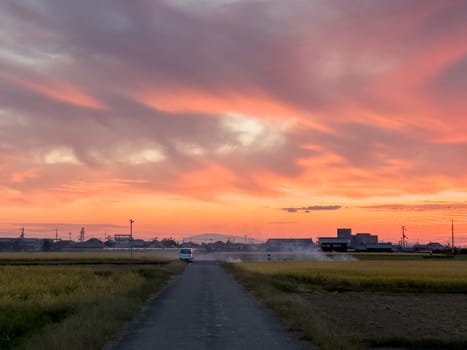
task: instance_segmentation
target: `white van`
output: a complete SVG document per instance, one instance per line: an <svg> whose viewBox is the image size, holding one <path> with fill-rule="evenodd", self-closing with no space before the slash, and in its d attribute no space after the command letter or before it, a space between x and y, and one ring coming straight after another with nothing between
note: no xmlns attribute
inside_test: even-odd
<svg viewBox="0 0 467 350"><path fill-rule="evenodd" d="M181 261L192 262L193 262L193 249L191 248L181 248L179 251L179 258Z"/></svg>

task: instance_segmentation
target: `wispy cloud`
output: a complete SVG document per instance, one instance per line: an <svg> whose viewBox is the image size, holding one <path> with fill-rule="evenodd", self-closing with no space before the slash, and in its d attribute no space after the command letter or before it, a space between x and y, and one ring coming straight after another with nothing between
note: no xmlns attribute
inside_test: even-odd
<svg viewBox="0 0 467 350"><path fill-rule="evenodd" d="M292 207L280 208L280 209L289 213L294 213L299 212L308 213L312 211L331 211L340 209L342 207L338 205L327 205L323 206L317 205L313 205L315 206L299 207Z"/></svg>
<svg viewBox="0 0 467 350"><path fill-rule="evenodd" d="M455 211L464 210L467 212L467 203L451 202L453 203L443 203L409 204L380 204L367 206L363 206L360 208L378 211Z"/></svg>
<svg viewBox="0 0 467 350"><path fill-rule="evenodd" d="M297 222L291 221L272 221L268 222L268 224L275 225L285 225L294 224Z"/></svg>

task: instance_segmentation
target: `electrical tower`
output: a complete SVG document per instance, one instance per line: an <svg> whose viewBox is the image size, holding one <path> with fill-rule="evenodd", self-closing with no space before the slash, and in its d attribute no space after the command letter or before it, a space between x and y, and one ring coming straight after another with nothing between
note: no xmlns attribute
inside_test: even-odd
<svg viewBox="0 0 467 350"><path fill-rule="evenodd" d="M85 229L86 228L82 227L80 233L79 241L82 242L84 242L85 238Z"/></svg>
<svg viewBox="0 0 467 350"><path fill-rule="evenodd" d="M407 249L408 237L406 233L407 230L405 226L402 226L402 231L401 244L401 248L405 249L406 247Z"/></svg>

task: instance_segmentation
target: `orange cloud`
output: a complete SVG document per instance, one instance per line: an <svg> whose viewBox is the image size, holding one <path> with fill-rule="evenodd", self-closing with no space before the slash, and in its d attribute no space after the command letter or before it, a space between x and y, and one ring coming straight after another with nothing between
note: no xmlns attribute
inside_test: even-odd
<svg viewBox="0 0 467 350"><path fill-rule="evenodd" d="M201 113L211 115L216 115L230 113L237 113L270 120L280 122L287 120L291 122L300 120L300 122L322 132L329 133L333 131L323 123L312 117L309 112L292 105L287 104L257 91L249 91L245 94L213 92L209 92L202 90L190 90L182 87L178 87L170 90L148 90L132 95L133 99L151 108L172 113Z"/></svg>
<svg viewBox="0 0 467 350"><path fill-rule="evenodd" d="M31 168L24 171L16 171L12 172L10 178L11 182L16 183L20 183L26 181L24 180L34 179L40 177L39 170L38 168Z"/></svg>
<svg viewBox="0 0 467 350"><path fill-rule="evenodd" d="M62 102L76 106L100 110L107 110L109 107L87 93L79 87L73 84L68 82L50 78L45 78L37 76L33 76L26 78L22 78L8 74L2 73L1 76L16 84L47 98L57 101Z"/></svg>
<svg viewBox="0 0 467 350"><path fill-rule="evenodd" d="M201 169L185 173L175 182L172 185L175 191L182 194L195 197L202 199L209 199L211 200L219 197L219 194L231 191L233 190L236 176L233 172L219 165L213 164L206 164L206 166Z"/></svg>
<svg viewBox="0 0 467 350"><path fill-rule="evenodd" d="M350 6L344 1L321 2L323 6L304 1L287 2L287 11L282 11L281 1L255 3L255 21L251 21L251 4L240 2L200 14L184 6L175 6L170 2L138 3L130 14L123 8L77 4L74 10L86 20L86 32L75 24L64 7L35 5L2 6L0 17L5 19L5 41L0 54L0 203L2 215L15 219L90 222L126 222L129 216L137 215L137 224L148 229L187 232L211 230L275 236L333 234L337 225L397 237L402 223L432 238L451 214L462 215L466 212L399 210L381 212L362 207L396 202L411 203L413 209L428 199L459 201L467 194L467 169L463 156L467 151L467 127L464 74L467 66L467 28L463 21L466 8L462 1L396 1ZM343 207L337 211L288 214L277 209L310 205ZM74 120L59 118L69 112L71 106L87 108ZM100 99L93 91L104 91L109 99ZM40 17L27 14L41 7ZM126 84L114 86L116 75ZM150 46L146 38L156 38Z"/></svg>

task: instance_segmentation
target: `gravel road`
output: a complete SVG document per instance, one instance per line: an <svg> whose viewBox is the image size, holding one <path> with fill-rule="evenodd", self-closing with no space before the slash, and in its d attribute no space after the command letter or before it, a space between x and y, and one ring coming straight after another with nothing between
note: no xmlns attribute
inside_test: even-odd
<svg viewBox="0 0 467 350"><path fill-rule="evenodd" d="M153 349L228 350L257 350L312 349L309 344L299 340L292 334L287 332L284 324L261 306L246 292L215 262L196 262L189 265L179 279L156 298L152 300L141 315L127 330L118 342L109 347L113 350Z"/></svg>

